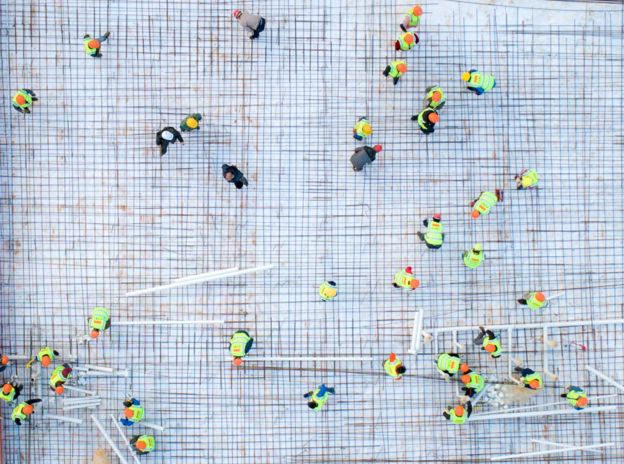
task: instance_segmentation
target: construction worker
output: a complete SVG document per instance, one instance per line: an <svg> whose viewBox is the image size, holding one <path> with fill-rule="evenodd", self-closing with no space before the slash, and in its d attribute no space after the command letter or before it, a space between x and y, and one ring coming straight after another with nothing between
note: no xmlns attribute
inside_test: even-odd
<svg viewBox="0 0 624 464"><path fill-rule="evenodd" d="M43 367L48 367L55 358L55 356L59 355L58 351L54 350L50 347L46 346L40 350L37 354L36 358L38 362L40 362Z"/></svg>
<svg viewBox="0 0 624 464"><path fill-rule="evenodd" d="M518 190L531 189L538 185L539 177L538 172L534 169L523 169L520 173L515 176L515 180Z"/></svg>
<svg viewBox="0 0 624 464"><path fill-rule="evenodd" d="M168 126L157 132L156 139L156 143L161 149L161 157L167 153L168 145L176 142L177 140L184 144L184 141L181 135L175 128Z"/></svg>
<svg viewBox="0 0 624 464"><path fill-rule="evenodd" d="M526 368L516 367L515 371L520 373L521 380L525 387L532 390L538 390L543 388L543 383L541 375L531 369Z"/></svg>
<svg viewBox="0 0 624 464"><path fill-rule="evenodd" d="M472 412L472 406L470 401L469 401L463 405L459 405L454 407L447 407L443 412L443 416L452 423L460 425L465 423L470 416Z"/></svg>
<svg viewBox="0 0 624 464"><path fill-rule="evenodd" d="M474 372L470 368L462 370L464 371L460 379L464 385L463 390L468 397L473 397L480 392L485 388L485 382L482 376Z"/></svg>
<svg viewBox="0 0 624 464"><path fill-rule="evenodd" d="M250 34L248 39L253 40L258 38L260 33L265 29L266 21L264 18L258 15L254 15L238 9L233 11L233 15L238 21L241 26Z"/></svg>
<svg viewBox="0 0 624 464"><path fill-rule="evenodd" d="M493 89L496 85L496 81L492 75L486 74L479 72L475 69L471 69L470 71L462 73L461 79L467 83L467 88L471 91L475 92L477 95L481 95Z"/></svg>
<svg viewBox="0 0 624 464"><path fill-rule="evenodd" d="M360 117L353 128L353 138L359 141L361 141L372 134L372 127L370 123L366 117Z"/></svg>
<svg viewBox="0 0 624 464"><path fill-rule="evenodd" d="M15 424L19 426L35 412L34 404L41 402L41 399L31 399L24 402L19 403L12 411L11 418Z"/></svg>
<svg viewBox="0 0 624 464"><path fill-rule="evenodd" d="M10 362L10 361L8 356L3 354L3 355L0 356L0 372L2 372L9 366Z"/></svg>
<svg viewBox="0 0 624 464"><path fill-rule="evenodd" d="M570 385L566 387L566 390L560 396L566 399L571 406L577 410L581 410L588 406L589 402L586 394L582 388Z"/></svg>
<svg viewBox="0 0 624 464"><path fill-rule="evenodd" d="M110 328L111 324L111 321L109 313L107 309L103 307L95 307L92 312L91 316L88 320L89 326L91 330L90 335L92 339L97 339L100 333Z"/></svg>
<svg viewBox="0 0 624 464"><path fill-rule="evenodd" d="M241 189L245 186L248 186L248 181L242 172L234 165L222 164L222 174L225 180L229 183L233 183L237 189Z"/></svg>
<svg viewBox="0 0 624 464"><path fill-rule="evenodd" d="M480 266L483 262L485 258L485 254L483 252L482 246L480 243L476 243L471 250L464 252L462 256L465 266L471 269L474 269Z"/></svg>
<svg viewBox="0 0 624 464"><path fill-rule="evenodd" d="M7 382L3 384L0 390L0 399L1 399L8 403L18 398L23 387L22 385L15 384L11 382Z"/></svg>
<svg viewBox="0 0 624 464"><path fill-rule="evenodd" d="M530 293L525 293L521 299L517 300L518 303L522 305L526 305L532 310L536 311L544 308L548 306L548 300L543 292L528 292Z"/></svg>
<svg viewBox="0 0 624 464"><path fill-rule="evenodd" d="M140 422L143 418L145 414L144 408L140 405L140 401L134 398L131 398L124 401L123 403L125 407L124 412L124 417L120 419L120 423L125 426L131 426L135 424Z"/></svg>
<svg viewBox="0 0 624 464"><path fill-rule="evenodd" d="M441 213L436 213L432 216L432 220L430 223L428 219L423 220L423 225L428 228L426 232L427 233L417 232L417 236L423 241L429 249L439 249L443 244L444 239L443 226L441 222Z"/></svg>
<svg viewBox="0 0 624 464"><path fill-rule="evenodd" d="M489 353L491 357L496 359L500 357L502 353L502 348L500 339L493 331L484 329L483 327L480 327L480 333L474 341L476 345L480 345L482 349Z"/></svg>
<svg viewBox="0 0 624 464"><path fill-rule="evenodd" d="M487 191L482 191L477 199L471 202L470 205L473 209L471 213L472 218L475 219L479 218L480 215L488 215L492 207L496 205L499 201L502 202L503 200L503 194L501 190L496 189L494 193Z"/></svg>
<svg viewBox="0 0 624 464"><path fill-rule="evenodd" d="M419 41L418 35L414 32L408 31L399 36L398 40L395 43L395 51L407 51L411 50Z"/></svg>
<svg viewBox="0 0 624 464"><path fill-rule="evenodd" d="M438 356L436 363L436 366L439 372L446 376L451 377L458 372L461 366L461 361L459 355L455 353L443 353Z"/></svg>
<svg viewBox="0 0 624 464"><path fill-rule="evenodd" d="M405 61L393 61L384 69L383 74L384 76L393 78L393 84L396 85L402 75L406 73L408 69Z"/></svg>
<svg viewBox="0 0 624 464"><path fill-rule="evenodd" d="M229 346L230 352L233 358L233 363L236 367L242 365L242 359L248 354L251 349L253 345L253 339L245 330L239 330L234 332L229 341L230 345Z"/></svg>
<svg viewBox="0 0 624 464"><path fill-rule="evenodd" d="M321 410L325 404L328 400L330 394L334 395L336 390L332 387L326 387L323 383L315 390L307 393L302 396L305 398L311 398L308 403L308 407L312 409Z"/></svg>
<svg viewBox="0 0 624 464"><path fill-rule="evenodd" d="M155 447L155 440L154 436L150 435L134 435L130 440L130 444L134 446L136 452L140 455L144 455L154 451Z"/></svg>
<svg viewBox="0 0 624 464"><path fill-rule="evenodd" d="M439 115L436 110L429 107L425 107L419 114L411 116L411 121L417 121L421 131L427 135L435 131L435 124L440 121Z"/></svg>
<svg viewBox="0 0 624 464"><path fill-rule="evenodd" d="M319 288L319 295L323 301L329 301L337 296L337 286L336 282L332 281L324 281Z"/></svg>
<svg viewBox="0 0 624 464"><path fill-rule="evenodd" d="M33 91L28 89L19 89L12 99L12 104L13 108L19 112L24 113L30 113L30 107L34 101L38 101L38 99Z"/></svg>
<svg viewBox="0 0 624 464"><path fill-rule="evenodd" d="M90 56L98 58L102 56L100 52L101 44L107 40L110 35L110 32L106 32L104 35L98 38L93 38L87 33L83 38L83 48L85 53Z"/></svg>
<svg viewBox="0 0 624 464"><path fill-rule="evenodd" d="M199 123L202 119L202 115L198 113L194 113L184 118L180 125L181 131L185 132L189 132L195 130L199 130Z"/></svg>
<svg viewBox="0 0 624 464"><path fill-rule="evenodd" d="M350 159L354 171L362 171L365 165L373 163L376 159L377 154L382 151L382 146L378 144L373 147L367 146L363 146L356 148L353 154Z"/></svg>
<svg viewBox="0 0 624 464"><path fill-rule="evenodd" d="M402 270L397 272L394 276L392 285L396 288L402 288L407 290L412 291L419 287L420 281L413 276L412 266L408 266Z"/></svg>
<svg viewBox="0 0 624 464"><path fill-rule="evenodd" d="M64 385L66 381L72 377L72 367L68 364L64 364L56 367L52 372L49 382L49 386L52 391L59 395L63 394L64 390Z"/></svg>
<svg viewBox="0 0 624 464"><path fill-rule="evenodd" d="M407 371L401 360L397 357L396 357L395 353L390 353L389 358L385 361L384 366L385 372L390 376L394 378L394 380L401 380L402 376Z"/></svg>
<svg viewBox="0 0 624 464"><path fill-rule="evenodd" d="M409 29L415 28L419 25L420 19L423 13L422 8L418 5L417 5L410 8L404 17L402 22L399 27L405 32Z"/></svg>
<svg viewBox="0 0 624 464"><path fill-rule="evenodd" d="M436 85L437 86L428 87L426 90L426 94L424 102L429 108L439 111L441 109L445 106L446 98L442 88Z"/></svg>

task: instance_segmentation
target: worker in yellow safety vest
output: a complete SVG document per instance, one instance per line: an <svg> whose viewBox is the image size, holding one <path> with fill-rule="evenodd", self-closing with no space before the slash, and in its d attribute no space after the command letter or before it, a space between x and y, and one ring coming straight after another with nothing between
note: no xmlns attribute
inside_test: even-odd
<svg viewBox="0 0 624 464"><path fill-rule="evenodd" d="M466 82L468 90L474 92L478 95L481 95L491 90L496 86L496 82L493 76L489 74L481 73L475 69L471 69L470 71L462 73L461 77L462 81Z"/></svg>
<svg viewBox="0 0 624 464"><path fill-rule="evenodd" d="M120 423L126 426L131 426L140 422L144 418L145 412L144 408L140 405L140 401L135 398L129 398L122 403L125 407L124 412L124 417L120 419Z"/></svg>
<svg viewBox="0 0 624 464"><path fill-rule="evenodd" d="M477 219L481 215L488 215L492 207L496 205L499 201L502 202L503 200L503 195L502 191L497 189L494 193L487 191L481 192L477 199L470 203L470 205L473 209L471 215L473 219Z"/></svg>
<svg viewBox="0 0 624 464"><path fill-rule="evenodd" d="M366 117L360 117L353 128L353 138L359 141L361 141L372 134L372 127L369 121Z"/></svg>
<svg viewBox="0 0 624 464"><path fill-rule="evenodd" d="M446 98L442 88L436 85L426 89L426 94L424 103L428 107L437 111L441 110L445 106Z"/></svg>
<svg viewBox="0 0 624 464"><path fill-rule="evenodd" d="M34 101L38 101L38 99L33 91L29 89L19 89L12 99L12 104L13 108L19 112L24 113L30 113L30 107Z"/></svg>
<svg viewBox="0 0 624 464"><path fill-rule="evenodd" d="M24 385L19 385L11 382L7 382L0 388L0 398L7 403L17 399L19 396Z"/></svg>
<svg viewBox="0 0 624 464"><path fill-rule="evenodd" d="M544 308L548 306L548 300L543 292L529 292L524 294L522 298L517 300L518 304L526 305L532 310L536 311Z"/></svg>
<svg viewBox="0 0 624 464"><path fill-rule="evenodd" d="M246 331L242 330L237 330L231 337L229 342L230 344L230 353L233 358L233 364L236 366L240 366L242 363L242 359L248 354L251 349L253 345L253 339Z"/></svg>
<svg viewBox="0 0 624 464"><path fill-rule="evenodd" d="M406 371L406 367L403 365L401 360L397 357L395 353L390 353L389 357L384 363L384 369L387 374L396 380L401 380L402 376Z"/></svg>
<svg viewBox="0 0 624 464"><path fill-rule="evenodd" d="M417 236L423 241L429 249L439 249L443 245L444 239L444 229L441 220L441 213L435 213L432 217L431 223L428 219L423 220L423 224L427 229L426 233L417 232Z"/></svg>
<svg viewBox="0 0 624 464"><path fill-rule="evenodd" d="M543 383L541 375L531 369L527 368L516 367L515 371L520 373L521 380L525 387L532 390L538 390L543 388Z"/></svg>
<svg viewBox="0 0 624 464"><path fill-rule="evenodd" d="M464 385L463 390L468 397L473 397L484 389L485 385L485 381L483 377L469 369L466 369L460 379Z"/></svg>
<svg viewBox="0 0 624 464"><path fill-rule="evenodd" d="M577 410L581 410L587 407L589 403L587 396L583 389L579 387L570 385L566 387L566 389L564 393L559 396L566 398L569 404Z"/></svg>
<svg viewBox="0 0 624 464"><path fill-rule="evenodd" d="M31 399L24 402L19 403L12 411L11 418L15 424L19 426L35 412L34 404L41 402L41 399Z"/></svg>
<svg viewBox="0 0 624 464"><path fill-rule="evenodd" d="M329 280L331 281L325 281L320 285L319 290L319 295L323 301L329 301L337 296L337 285L335 281Z"/></svg>
<svg viewBox="0 0 624 464"><path fill-rule="evenodd" d="M518 190L532 189L538 185L539 179L539 175L535 169L523 169L520 173L516 175L515 180Z"/></svg>
<svg viewBox="0 0 624 464"><path fill-rule="evenodd" d="M43 367L48 367L55 358L55 356L59 356L59 352L55 350L48 346L46 346L40 350L37 354L36 358L38 362L40 362Z"/></svg>
<svg viewBox="0 0 624 464"><path fill-rule="evenodd" d="M52 372L49 382L49 386L52 391L59 395L63 394L64 390L64 385L68 379L72 378L72 367L68 364L64 364L56 367Z"/></svg>
<svg viewBox="0 0 624 464"><path fill-rule="evenodd" d="M465 423L470 416L472 412L472 406L470 401L469 401L463 405L459 405L454 407L447 407L443 412L443 416L453 424L457 424L460 425Z"/></svg>
<svg viewBox="0 0 624 464"><path fill-rule="evenodd" d="M307 393L302 396L305 398L310 398L308 405L309 408L314 409L318 411L322 409L325 404L328 400L330 394L334 395L336 390L332 387L328 387L324 384L322 384L315 390Z"/></svg>
<svg viewBox="0 0 624 464"><path fill-rule="evenodd" d="M476 243L471 250L465 251L462 255L465 266L471 269L474 269L480 266L483 262L485 258L485 254L483 253L483 249L481 243Z"/></svg>
<svg viewBox="0 0 624 464"><path fill-rule="evenodd" d="M425 107L420 113L411 117L411 121L417 121L419 127L422 132L426 135L433 133L435 130L435 124L439 122L440 118L436 110L429 107Z"/></svg>
<svg viewBox="0 0 624 464"><path fill-rule="evenodd" d="M202 114L196 113L188 116L183 119L180 125L181 131L186 132L194 131L195 130L199 130L199 123L202 119Z"/></svg>
<svg viewBox="0 0 624 464"><path fill-rule="evenodd" d="M410 8L405 15L401 24L400 23L400 28L405 32L410 29L415 28L419 25L420 21L420 17L422 16L423 12L421 6L417 5Z"/></svg>
<svg viewBox="0 0 624 464"><path fill-rule="evenodd" d="M406 61L400 61L396 60L398 61L393 61L387 66L383 72L383 76L390 77L393 79L393 84L396 85L402 75L406 73L408 69Z"/></svg>
<svg viewBox="0 0 624 464"><path fill-rule="evenodd" d="M458 354L454 353L443 353L438 356L436 363L436 366L439 372L446 376L451 377L459 371L462 366L460 358Z"/></svg>
<svg viewBox="0 0 624 464"><path fill-rule="evenodd" d="M402 288L406 290L412 291L419 287L420 281L413 276L412 266L408 266L402 270L397 272L394 276L392 285L396 288Z"/></svg>
<svg viewBox="0 0 624 464"><path fill-rule="evenodd" d="M411 50L419 41L418 35L414 32L408 31L399 36L398 40L395 43L395 51L407 51Z"/></svg>
<svg viewBox="0 0 624 464"><path fill-rule="evenodd" d="M92 57L98 58L102 56L100 52L101 44L107 40L110 35L110 32L106 32L104 35L98 38L93 38L87 33L83 38L83 49L86 54Z"/></svg>
<svg viewBox="0 0 624 464"><path fill-rule="evenodd" d="M90 329L91 329L90 335L92 339L96 339L102 331L109 329L111 325L111 321L109 313L107 309L102 307L97 307L93 309L91 318L88 319Z"/></svg>
<svg viewBox="0 0 624 464"><path fill-rule="evenodd" d="M155 440L154 436L150 435L135 435L129 440L130 444L134 446L136 452L140 455L144 455L154 451L155 447Z"/></svg>
<svg viewBox="0 0 624 464"><path fill-rule="evenodd" d="M500 339L493 331L480 327L480 333L474 341L476 345L480 345L482 350L486 351L492 358L497 358L501 356L502 352L502 347Z"/></svg>

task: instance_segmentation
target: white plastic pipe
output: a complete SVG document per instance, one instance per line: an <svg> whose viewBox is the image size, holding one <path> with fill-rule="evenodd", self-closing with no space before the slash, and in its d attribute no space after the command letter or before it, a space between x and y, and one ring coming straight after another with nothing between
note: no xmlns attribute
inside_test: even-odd
<svg viewBox="0 0 624 464"><path fill-rule="evenodd" d="M553 406L569 406L569 404L566 400L565 402L560 401L556 402L553 402L541 404L535 404L533 405L516 407L502 410L498 410L480 413L480 416L488 415L509 413L515 411L528 410L538 408ZM594 402L600 399L610 398L620 396L617 394L612 394L610 395L606 395L592 396L590 401Z"/></svg>
<svg viewBox="0 0 624 464"><path fill-rule="evenodd" d="M137 320L135 321L115 321L110 324L113 326L122 326L145 325L202 325L223 324L226 322L223 320L187 320L185 321L181 320L177 321L163 320Z"/></svg>
<svg viewBox="0 0 624 464"><path fill-rule="evenodd" d="M183 277L174 279L173 282L181 282L199 280L205 277L209 277L219 275L227 274L240 270L237 266L223 270L214 271Z"/></svg>
<svg viewBox="0 0 624 464"><path fill-rule="evenodd" d="M559 327L594 326L599 325L624 324L624 319L607 319L603 320L579 320L562 322L550 323L517 324L503 325L488 325L489 330L518 329L540 329L544 327L550 327L548 328ZM456 331L474 331L479 330L479 326L464 326L462 327L447 327L432 329L432 333L446 333Z"/></svg>
<svg viewBox="0 0 624 464"><path fill-rule="evenodd" d="M587 364L586 369L591 372L598 377L602 379L609 384L613 386L622 391L624 391L624 386L619 383L613 379L598 371L592 367L588 365Z"/></svg>
<svg viewBox="0 0 624 464"><path fill-rule="evenodd" d="M569 447L558 449L525 453L505 455L499 456L495 456L490 459L492 461L503 461L520 458L526 457L541 456L551 454L564 453L574 451L587 450L615 446L615 443L606 443L604 444L600 444L585 446Z"/></svg>
<svg viewBox="0 0 624 464"><path fill-rule="evenodd" d="M94 409L99 407L101 403L97 402L99 403L85 404L79 405L65 406L63 407L63 411L67 411L79 409Z"/></svg>
<svg viewBox="0 0 624 464"><path fill-rule="evenodd" d="M80 388L74 386L70 386L66 385L63 387L68 391L73 391L93 396L97 395L97 392Z"/></svg>
<svg viewBox="0 0 624 464"><path fill-rule="evenodd" d="M147 422L145 422L141 421L140 424L145 427L156 430L160 432L164 432L166 428L159 425Z"/></svg>
<svg viewBox="0 0 624 464"><path fill-rule="evenodd" d="M98 396L89 396L87 397L67 398L63 399L63 405L69 405L67 406L79 404L98 402L102 399Z"/></svg>
<svg viewBox="0 0 624 464"><path fill-rule="evenodd" d="M492 384L486 384L484 388L471 402L473 408L477 405L487 391L491 385Z"/></svg>
<svg viewBox="0 0 624 464"><path fill-rule="evenodd" d="M486 414L481 414L470 417L469 422L497 419L511 419L529 417L554 416L557 415L580 414L586 414L590 413L612 411L617 410L617 406L613 405L614 406L605 406L591 407L581 410L576 410L572 408L544 411L535 411L516 413Z"/></svg>
<svg viewBox="0 0 624 464"><path fill-rule="evenodd" d="M135 453L135 451L132 447L132 446L126 437L123 431L116 418L112 415L111 414L111 419L113 423L117 429L124 442L130 451L131 454L136 464L141 464L140 460L138 458Z"/></svg>
<svg viewBox="0 0 624 464"><path fill-rule="evenodd" d="M244 362L247 363L255 361L262 362L287 362L291 361L314 362L333 362L366 361L371 361L375 359L371 357L251 357L248 359L244 359Z"/></svg>
<svg viewBox="0 0 624 464"><path fill-rule="evenodd" d="M112 373L116 371L115 369L108 367L104 367L87 364L85 364L84 367L90 370Z"/></svg>
<svg viewBox="0 0 624 464"><path fill-rule="evenodd" d="M46 414L42 416L42 419L58 420L59 421L78 424L82 424L84 422L80 419L67 416L50 414Z"/></svg>
<svg viewBox="0 0 624 464"><path fill-rule="evenodd" d="M81 377L125 377L127 378L129 374L127 370L122 370L108 373L110 372L91 371L89 370L80 374Z"/></svg>
<svg viewBox="0 0 624 464"><path fill-rule="evenodd" d="M128 464L127 460L126 460L110 437L104 429L102 425L94 415L90 415L91 419L104 437L120 460L121 464Z"/></svg>
<svg viewBox="0 0 624 464"><path fill-rule="evenodd" d="M421 340L421 336L423 321L423 311L419 308L415 316L414 324L410 346L409 353L417 355L420 350Z"/></svg>
<svg viewBox="0 0 624 464"><path fill-rule="evenodd" d="M130 292L125 295L126 297L137 296L161 291L184 286L206 282L223 278L227 278L249 273L262 271L271 269L276 266L272 264L270 265L260 266L253 268L236 271L228 273L224 273L217 275L207 276L200 279L194 280L177 281L170 284L162 285L146 289Z"/></svg>
<svg viewBox="0 0 624 464"><path fill-rule="evenodd" d="M31 357L23 355L5 355L8 357L9 361L13 360L20 361L27 361L31 359Z"/></svg>
<svg viewBox="0 0 624 464"><path fill-rule="evenodd" d="M546 300L549 301L557 298L565 294L565 291L560 292L556 293L551 296L547 297Z"/></svg>
<svg viewBox="0 0 624 464"><path fill-rule="evenodd" d="M549 441L545 440L533 439L532 442L535 443L543 444L553 446L560 448L568 448L571 446L569 445L563 444ZM604 452L591 449L586 451L596 454L601 454Z"/></svg>

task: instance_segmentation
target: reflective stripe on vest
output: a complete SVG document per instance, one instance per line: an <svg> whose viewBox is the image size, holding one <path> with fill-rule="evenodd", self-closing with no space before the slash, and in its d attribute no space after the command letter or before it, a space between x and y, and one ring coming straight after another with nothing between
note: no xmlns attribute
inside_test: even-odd
<svg viewBox="0 0 624 464"><path fill-rule="evenodd" d="M468 87L476 89L480 89L486 92L490 90L494 87L495 80L493 76L488 74L484 74L479 72L472 72L469 80L467 84Z"/></svg>
<svg viewBox="0 0 624 464"><path fill-rule="evenodd" d="M155 448L155 439L153 436L149 435L143 435L138 438L135 447L139 442L143 442L145 444L145 448L139 451L141 451L145 453L153 451ZM139 449L138 446L137 449Z"/></svg>
<svg viewBox="0 0 624 464"><path fill-rule="evenodd" d="M246 355L245 351L247 343L252 339L248 335L242 332L237 332L232 335L230 342L230 352L232 356L237 357L243 357Z"/></svg>
<svg viewBox="0 0 624 464"><path fill-rule="evenodd" d="M144 408L140 406L135 405L131 405L128 409L130 409L133 413L132 417L126 418L131 422L136 423L140 421L144 416Z"/></svg>
<svg viewBox="0 0 624 464"><path fill-rule="evenodd" d="M333 298L337 295L337 291L336 288L327 282L323 282L320 287L319 289L319 293L322 299L325 301L329 300Z"/></svg>
<svg viewBox="0 0 624 464"><path fill-rule="evenodd" d="M11 416L11 418L14 422L16 419L20 419L20 421L24 421L27 417L22 411L22 410L26 405L27 407L27 403L19 403L13 410Z"/></svg>
<svg viewBox="0 0 624 464"><path fill-rule="evenodd" d="M90 328L95 329L100 331L105 330L106 325L110 317L107 309L105 308L97 307L93 309L92 317L90 320Z"/></svg>
<svg viewBox="0 0 624 464"><path fill-rule="evenodd" d="M491 353L488 354L493 357L498 357L501 355L502 349L500 339L497 337L493 338L495 339L490 339L490 338L486 336L483 340L483 348L485 349L486 346L490 344L495 346L495 351Z"/></svg>
<svg viewBox="0 0 624 464"><path fill-rule="evenodd" d="M52 362L55 358L54 351L49 347L44 347L38 352L37 356L37 360L42 363L42 359L44 356L48 356Z"/></svg>
<svg viewBox="0 0 624 464"><path fill-rule="evenodd" d="M538 184L539 178L538 172L533 169L531 169L522 175L521 182L522 187L524 188L528 188Z"/></svg>
<svg viewBox="0 0 624 464"><path fill-rule="evenodd" d="M354 128L356 132L357 135L363 138L367 137L368 136L363 130L364 126L366 125L370 125L369 121L365 119L364 119L356 123Z"/></svg>
<svg viewBox="0 0 624 464"><path fill-rule="evenodd" d="M475 390L476 393L478 393L484 388L485 384L483 377L478 374L474 373L470 373L472 374L469 374L470 380L468 384L466 384L466 387L470 388Z"/></svg>
<svg viewBox="0 0 624 464"><path fill-rule="evenodd" d="M414 279L413 275L409 274L406 272L402 270L402 271L397 272L394 277L394 282L398 285L403 288L411 288L410 282Z"/></svg>
<svg viewBox="0 0 624 464"><path fill-rule="evenodd" d="M11 385L10 384L11 390L8 394L4 394L4 393L0 387L0 399L4 400L5 402L9 402L13 400L15 398L16 392L15 388Z"/></svg>
<svg viewBox="0 0 624 464"><path fill-rule="evenodd" d="M322 397L319 397L318 394L320 392L320 388L317 388L313 393L312 399L318 404L317 408L314 409L319 410L325 405L325 403L328 401L329 397L329 393L327 390L325 393Z"/></svg>
<svg viewBox="0 0 624 464"><path fill-rule="evenodd" d="M434 221L430 221L427 232L424 237L425 242L431 245L436 246L443 244L443 226L440 222Z"/></svg>
<svg viewBox="0 0 624 464"><path fill-rule="evenodd" d="M15 95L12 99L12 103L16 106L22 109L25 109L29 107L32 103L32 96L27 92L20 90ZM25 100L26 100L24 104L20 105L17 101L16 99L19 95L23 96Z"/></svg>
<svg viewBox="0 0 624 464"><path fill-rule="evenodd" d="M401 362L397 357L394 362L390 362L389 358L385 361L384 366L385 372L390 376L394 378L401 378L402 374L397 373L396 370L402 364Z"/></svg>
<svg viewBox="0 0 624 464"><path fill-rule="evenodd" d="M469 268L473 269L481 265L483 261L485 256L483 252L477 253L470 249L464 257L464 264Z"/></svg>
<svg viewBox="0 0 624 464"><path fill-rule="evenodd" d="M529 385L533 380L537 380L539 383L538 389L542 387L543 382L540 374L535 372L536 373L534 373L522 378L523 383L527 385Z"/></svg>
<svg viewBox="0 0 624 464"><path fill-rule="evenodd" d="M411 32L407 32L403 34L399 37L399 41L401 51L407 51L413 48L414 47L416 42L414 37L412 33ZM407 43L405 39L408 36L412 36L413 42L410 44Z"/></svg>
<svg viewBox="0 0 624 464"><path fill-rule="evenodd" d="M538 310L542 308L547 304L547 299L543 302L538 301L536 297L536 292L532 292L534 293L531 293L529 298L527 301L527 305L530 309L534 310Z"/></svg>
<svg viewBox="0 0 624 464"><path fill-rule="evenodd" d="M466 422L467 418L467 412L466 412L461 416L457 416L455 413L454 409L451 409L449 413L451 423L456 424L463 424Z"/></svg>
<svg viewBox="0 0 624 464"><path fill-rule="evenodd" d="M403 61L393 61L390 63L390 67L389 76L390 76L394 78L398 78L404 74L400 72L396 67L400 64L407 64Z"/></svg>
<svg viewBox="0 0 624 464"><path fill-rule="evenodd" d="M454 374L458 372L460 365L461 361L458 357L451 356L447 353L442 353L438 358L437 362L437 366L440 371L444 372L448 372Z"/></svg>
<svg viewBox="0 0 624 464"><path fill-rule="evenodd" d="M490 210L498 201L498 200L495 194L491 192L483 192L479 197L473 208L479 211L480 214L485 215L489 214Z"/></svg>

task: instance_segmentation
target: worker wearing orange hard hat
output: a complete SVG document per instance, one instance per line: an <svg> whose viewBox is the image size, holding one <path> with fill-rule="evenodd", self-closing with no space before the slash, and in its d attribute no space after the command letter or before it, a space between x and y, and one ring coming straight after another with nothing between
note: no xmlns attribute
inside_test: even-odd
<svg viewBox="0 0 624 464"><path fill-rule="evenodd" d="M19 385L12 382L5 382L0 389L0 399L8 403L17 399L18 398L23 387L23 385Z"/></svg>
<svg viewBox="0 0 624 464"><path fill-rule="evenodd" d="M372 134L372 127L369 121L366 117L360 117L357 121L353 128L353 138L359 141L361 141Z"/></svg>
<svg viewBox="0 0 624 464"><path fill-rule="evenodd" d="M238 330L231 336L230 341L230 353L233 358L233 363L236 367L242 365L242 359L248 354L251 349L253 345L253 338L246 331L242 330Z"/></svg>
<svg viewBox="0 0 624 464"><path fill-rule="evenodd" d="M0 372L4 371L10 364L10 360L8 356L3 354L1 355L0 356Z"/></svg>
<svg viewBox="0 0 624 464"><path fill-rule="evenodd" d="M585 408L589 405L589 402L586 394L582 388L576 386L568 385L564 393L559 396L566 398L569 404L577 410L581 410Z"/></svg>
<svg viewBox="0 0 624 464"><path fill-rule="evenodd" d="M12 104L13 108L19 112L24 113L30 113L30 107L34 101L38 101L38 99L33 91L29 89L19 89L12 99Z"/></svg>
<svg viewBox="0 0 624 464"><path fill-rule="evenodd" d="M394 46L396 51L408 51L412 49L415 45L419 43L419 39L418 35L414 32L408 31L399 36L398 40L396 41Z"/></svg>
<svg viewBox="0 0 624 464"><path fill-rule="evenodd" d="M460 378L461 382L465 385L463 388L464 391L467 396L472 397L476 394L480 393L485 387L485 381L483 377L479 374L468 368L462 370L462 375Z"/></svg>
<svg viewBox="0 0 624 464"><path fill-rule="evenodd" d="M384 368L385 372L395 380L400 380L405 372L406 372L406 368L403 364L401 360L397 357L395 353L390 353L389 357L384 363Z"/></svg>
<svg viewBox="0 0 624 464"><path fill-rule="evenodd" d="M503 194L502 190L496 189L494 193L489 191L482 191L477 199L471 202L470 205L473 209L471 213L472 218L475 219L479 218L482 215L488 215L492 207L498 203L503 201Z"/></svg>
<svg viewBox="0 0 624 464"><path fill-rule="evenodd" d="M90 335L92 339L96 339L100 334L102 332L110 328L111 324L110 316L107 308L101 307L97 307L93 309L91 317L88 320L90 329L91 329Z"/></svg>
<svg viewBox="0 0 624 464"><path fill-rule="evenodd" d="M480 333L474 341L475 345L480 345L482 350L486 351L491 357L495 359L501 356L502 352L502 347L500 337L496 335L493 331L487 330L483 327L479 327Z"/></svg>
<svg viewBox="0 0 624 464"><path fill-rule="evenodd" d="M59 355L59 352L55 350L48 346L46 346L40 350L37 354L36 358L38 362L40 362L43 367L48 367L51 363L56 358L54 357Z"/></svg>
<svg viewBox="0 0 624 464"><path fill-rule="evenodd" d="M56 367L52 372L49 382L49 386L52 391L59 395L64 394L64 385L68 379L72 378L72 367L68 364L64 364Z"/></svg>
<svg viewBox="0 0 624 464"><path fill-rule="evenodd" d="M19 403L12 411L11 418L15 424L19 426L35 412L34 404L41 402L41 399L31 399L24 402Z"/></svg>
<svg viewBox="0 0 624 464"><path fill-rule="evenodd" d="M402 288L406 290L412 291L420 286L420 281L413 276L412 266L407 266L402 270L396 273L394 276L392 285L396 288Z"/></svg>
<svg viewBox="0 0 624 464"><path fill-rule="evenodd" d="M107 40L110 35L110 32L106 32L104 35L96 39L87 34L83 38L83 49L86 54L92 57L98 58L102 56L100 52L101 44Z"/></svg>
<svg viewBox="0 0 624 464"><path fill-rule="evenodd" d="M144 418L145 412L144 408L140 405L140 401L135 398L130 398L122 402L125 408L123 413L124 417L120 419L120 423L125 426L131 426L139 422Z"/></svg>
<svg viewBox="0 0 624 464"><path fill-rule="evenodd" d="M460 425L465 423L471 415L472 411L472 405L470 401L469 401L463 405L459 405L454 407L447 407L443 412L443 416L452 423Z"/></svg>
<svg viewBox="0 0 624 464"><path fill-rule="evenodd" d="M426 135L433 133L435 130L435 124L440 121L439 115L436 110L429 107L425 107L418 115L413 115L411 118L412 121L417 121L419 127L422 132Z"/></svg>
<svg viewBox="0 0 624 464"><path fill-rule="evenodd" d="M445 94L441 87L437 86L428 87L426 90L425 103L428 107L437 111L441 110L445 106L446 100Z"/></svg>
<svg viewBox="0 0 624 464"><path fill-rule="evenodd" d="M515 371L519 373L521 377L521 380L525 387L532 390L538 390L543 388L543 381L541 376L542 375L528 368L515 367Z"/></svg>
<svg viewBox="0 0 624 464"><path fill-rule="evenodd" d="M385 69L382 74L387 77L391 77L393 80L393 84L396 85L402 75L406 73L408 69L406 61L395 60L390 63Z"/></svg>
<svg viewBox="0 0 624 464"><path fill-rule="evenodd" d="M531 310L536 311L544 308L548 306L548 300L543 292L529 292L524 294L522 298L517 300L518 304L527 305Z"/></svg>
<svg viewBox="0 0 624 464"><path fill-rule="evenodd" d="M144 455L154 451L155 447L155 438L151 435L135 435L129 440L130 444L134 446L136 452L140 455Z"/></svg>
<svg viewBox="0 0 624 464"><path fill-rule="evenodd" d="M410 29L418 27L420 22L420 18L423 13L421 6L415 5L409 9L406 13L400 26L401 29L406 32Z"/></svg>

